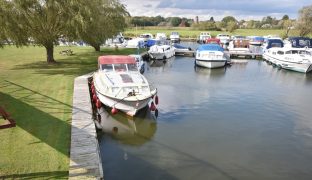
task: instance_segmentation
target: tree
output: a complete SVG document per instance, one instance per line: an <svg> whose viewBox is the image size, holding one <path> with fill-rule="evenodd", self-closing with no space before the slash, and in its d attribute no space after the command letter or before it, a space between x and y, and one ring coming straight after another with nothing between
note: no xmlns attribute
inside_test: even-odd
<svg viewBox="0 0 312 180"><path fill-rule="evenodd" d="M236 22L234 21L230 21L227 23L226 30L228 31L232 33L232 32L238 28L238 26Z"/></svg>
<svg viewBox="0 0 312 180"><path fill-rule="evenodd" d="M291 29L293 25L293 22L290 20L283 20L283 28L285 31L286 32L282 35L285 36L282 38L287 38L289 34L289 32Z"/></svg>
<svg viewBox="0 0 312 180"><path fill-rule="evenodd" d="M17 46L27 45L29 43L29 39L32 39L36 44L44 46L46 50L48 63L54 63L53 51L54 45L60 35L67 34L68 25L71 19L69 6L71 2L68 0L26 0L22 1L16 0L3 0L0 5L2 9L6 10L0 12L4 20L6 25L4 26L6 34L6 38L10 38L15 44Z"/></svg>
<svg viewBox="0 0 312 180"><path fill-rule="evenodd" d="M107 39L112 37L119 32L123 31L126 26L125 17L130 15L125 8L123 4L121 4L116 0L103 0L83 1L83 0L78 4L79 9L74 18L74 25L77 29L77 38L81 39L92 46L96 51L100 51L100 45L104 43Z"/></svg>
<svg viewBox="0 0 312 180"><path fill-rule="evenodd" d="M237 22L237 20L232 16L228 16L224 17L221 21L222 23L223 21L226 25L227 23L232 21Z"/></svg>
<svg viewBox="0 0 312 180"><path fill-rule="evenodd" d="M288 15L284 15L282 18L283 21L288 20L289 20L289 16Z"/></svg>
<svg viewBox="0 0 312 180"><path fill-rule="evenodd" d="M125 21L124 16L126 12L124 6L119 3L118 0L93 0L91 1L79 0L0 0L0 25L4 24L1 28L0 39L8 39L12 40L16 46L28 45L30 40L36 44L45 47L47 56L47 63L55 63L53 54L55 45L60 37L64 37L79 38L84 40L96 48L100 40L102 42L109 36L123 29L125 25Z"/></svg>
<svg viewBox="0 0 312 180"><path fill-rule="evenodd" d="M214 22L215 22L213 17L210 17L209 21Z"/></svg>
<svg viewBox="0 0 312 180"><path fill-rule="evenodd" d="M232 16L227 16L223 18L220 23L221 28L225 29L226 30L231 32L238 28L237 24L237 20Z"/></svg>
<svg viewBox="0 0 312 180"><path fill-rule="evenodd" d="M182 20L181 18L177 17L172 17L170 21L172 26L176 27L179 26Z"/></svg>
<svg viewBox="0 0 312 180"><path fill-rule="evenodd" d="M299 14L297 22L296 28L299 32L300 37L301 36L305 36L312 32L312 25L311 27L312 21L312 5L308 6L306 6L299 10Z"/></svg>

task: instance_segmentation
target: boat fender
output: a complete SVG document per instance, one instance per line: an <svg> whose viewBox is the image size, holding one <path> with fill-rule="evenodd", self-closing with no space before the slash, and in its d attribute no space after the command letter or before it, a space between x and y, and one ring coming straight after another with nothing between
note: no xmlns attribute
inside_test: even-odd
<svg viewBox="0 0 312 180"><path fill-rule="evenodd" d="M98 98L96 102L96 106L99 110L101 108L102 104L100 100Z"/></svg>
<svg viewBox="0 0 312 180"><path fill-rule="evenodd" d="M155 111L156 110L156 106L155 106L154 102L152 102L150 108L151 111Z"/></svg>
<svg viewBox="0 0 312 180"><path fill-rule="evenodd" d="M95 90L96 89L92 88L91 89L92 94L95 94Z"/></svg>
<svg viewBox="0 0 312 180"><path fill-rule="evenodd" d="M116 114L118 113L118 109L114 107L111 109L111 113L115 115Z"/></svg>
<svg viewBox="0 0 312 180"><path fill-rule="evenodd" d="M155 104L158 105L159 101L159 99L157 95L155 97Z"/></svg>
<svg viewBox="0 0 312 180"><path fill-rule="evenodd" d="M93 94L92 99L94 102L95 104L97 102L97 98L96 94Z"/></svg>

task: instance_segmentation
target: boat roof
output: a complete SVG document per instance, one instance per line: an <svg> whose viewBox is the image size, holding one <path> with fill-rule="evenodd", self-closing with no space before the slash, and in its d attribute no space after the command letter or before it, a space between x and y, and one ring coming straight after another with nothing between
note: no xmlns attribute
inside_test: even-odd
<svg viewBox="0 0 312 180"><path fill-rule="evenodd" d="M136 64L135 58L130 56L122 55L109 55L105 56L99 56L98 59L98 64Z"/></svg>
<svg viewBox="0 0 312 180"><path fill-rule="evenodd" d="M288 40L292 42L292 47L301 48L305 47L312 48L312 39L311 39L307 37L289 37Z"/></svg>
<svg viewBox="0 0 312 180"><path fill-rule="evenodd" d="M268 48L276 47L277 44L280 44L280 47L283 47L284 45L283 41L280 39L268 39L267 44L268 44L267 47Z"/></svg>
<svg viewBox="0 0 312 180"><path fill-rule="evenodd" d="M223 52L224 50L220 45L216 44L203 44L205 45L200 45L198 48L199 51L207 50L210 51L221 51Z"/></svg>

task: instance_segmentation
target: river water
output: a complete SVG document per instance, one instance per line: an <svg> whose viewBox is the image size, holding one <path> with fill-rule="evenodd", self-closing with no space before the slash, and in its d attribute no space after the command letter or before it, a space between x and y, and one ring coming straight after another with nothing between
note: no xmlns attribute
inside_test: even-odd
<svg viewBox="0 0 312 180"><path fill-rule="evenodd" d="M159 103L158 108L159 112L158 119L147 110L140 112L139 116L131 120L120 114L113 116L108 115L104 123L107 128L98 134L105 180L171 179L204 180L208 179L233 180L294 180L312 180L312 73L308 74L298 73L276 68L261 60L237 60L229 67L217 69L194 68L194 57L172 57L167 63L159 62L147 65L146 70L144 74L151 83L158 88Z"/></svg>

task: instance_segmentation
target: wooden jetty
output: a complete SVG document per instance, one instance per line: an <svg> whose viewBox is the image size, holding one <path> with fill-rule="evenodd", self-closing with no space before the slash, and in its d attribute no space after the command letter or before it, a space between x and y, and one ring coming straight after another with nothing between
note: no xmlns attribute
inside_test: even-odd
<svg viewBox="0 0 312 180"><path fill-rule="evenodd" d="M252 58L253 59L259 57L261 58L262 57L262 53L256 52L249 52L233 51L225 51L225 53L229 55L229 57L233 58L238 57Z"/></svg>
<svg viewBox="0 0 312 180"><path fill-rule="evenodd" d="M71 140L70 156L69 179L103 179L103 173L101 160L99 152L99 147L97 139L96 128L92 118L92 111L90 95L89 96L88 78L90 74L82 76L76 78L74 84L73 108L72 117Z"/></svg>

